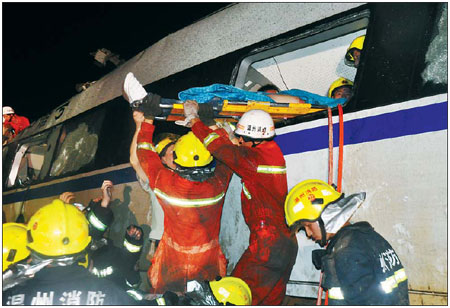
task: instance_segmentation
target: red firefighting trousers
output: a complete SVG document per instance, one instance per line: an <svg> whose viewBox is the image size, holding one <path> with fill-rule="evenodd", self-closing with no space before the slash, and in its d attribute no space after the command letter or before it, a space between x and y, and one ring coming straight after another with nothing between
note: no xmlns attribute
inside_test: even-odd
<svg viewBox="0 0 450 308"><path fill-rule="evenodd" d="M250 286L252 293L252 305L281 305L286 293L286 286L296 259L298 247L296 238L279 232L278 228L273 226L268 226L261 222L261 228L251 232L249 246L242 256L231 274L232 276L241 278Z"/></svg>

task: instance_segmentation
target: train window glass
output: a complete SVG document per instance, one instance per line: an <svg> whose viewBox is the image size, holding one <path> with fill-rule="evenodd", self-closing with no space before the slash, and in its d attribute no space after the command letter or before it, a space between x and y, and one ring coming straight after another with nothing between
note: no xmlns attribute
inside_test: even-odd
<svg viewBox="0 0 450 308"><path fill-rule="evenodd" d="M340 77L354 81L356 74L356 68L346 65L344 61L347 49L354 39L365 34L369 20L369 11L365 11L356 17L342 18L317 27L319 29L309 29L287 42L272 43L272 45L253 52L241 62L237 76L235 86L250 91L256 91L262 86L268 84L274 84L281 90L299 89L320 95L326 96L331 83Z"/></svg>
<svg viewBox="0 0 450 308"><path fill-rule="evenodd" d="M22 159L19 169L17 180L18 185L29 184L37 180L43 164L44 160L45 153L47 149L48 145L44 143L45 144L30 146Z"/></svg>
<svg viewBox="0 0 450 308"><path fill-rule="evenodd" d="M60 176L75 172L94 163L95 156L97 152L98 144L98 135L104 115L101 109L98 109L94 112L89 112L88 114L69 120L63 127L57 143L57 149L55 157L51 165L50 173L50 177Z"/></svg>
<svg viewBox="0 0 450 308"><path fill-rule="evenodd" d="M96 156L94 169L100 169L130 162L129 161L129 148L135 130L135 126L132 115L131 109L128 103L121 97L102 105L105 110L105 116L99 136L98 152Z"/></svg>

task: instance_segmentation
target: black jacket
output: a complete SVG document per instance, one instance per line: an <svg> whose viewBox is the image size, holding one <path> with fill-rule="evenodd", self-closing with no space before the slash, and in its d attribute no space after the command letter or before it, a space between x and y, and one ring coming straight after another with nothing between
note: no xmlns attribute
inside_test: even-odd
<svg viewBox="0 0 450 308"><path fill-rule="evenodd" d="M112 241L108 240L106 245L101 247L97 250L89 252L90 261L93 265L91 273L101 278L105 278L111 280L124 287L129 287L133 286L137 288L140 282L140 277L139 272L134 270L134 267L139 258L140 253L129 253L126 249L117 247L113 245Z"/></svg>
<svg viewBox="0 0 450 308"><path fill-rule="evenodd" d="M313 252L313 256L321 253L319 265L324 273L322 286L329 291L329 305L409 305L408 290L408 282L404 268L393 248L381 235L374 231L373 227L367 222L359 222L342 228L330 241L326 249Z"/></svg>
<svg viewBox="0 0 450 308"><path fill-rule="evenodd" d="M78 265L49 267L43 269L36 273L35 277L2 293L3 295L3 305L136 305L139 304L130 297L124 289L113 282L105 279L98 278L88 272L88 270Z"/></svg>

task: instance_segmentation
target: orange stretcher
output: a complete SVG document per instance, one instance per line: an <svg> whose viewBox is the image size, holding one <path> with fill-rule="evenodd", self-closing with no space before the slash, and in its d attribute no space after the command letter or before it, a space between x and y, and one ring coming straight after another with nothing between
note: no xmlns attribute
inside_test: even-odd
<svg viewBox="0 0 450 308"><path fill-rule="evenodd" d="M307 103L283 103L254 101L236 101L223 100L219 101L212 101L205 104L213 104L214 115L215 121L220 121L237 122L244 112L254 109L260 109L269 113L275 121L286 119L313 113L320 111L327 110L328 106L322 105L315 105ZM159 104L163 111L163 115L154 119L170 121L184 120L183 111L183 101L173 100L174 103Z"/></svg>

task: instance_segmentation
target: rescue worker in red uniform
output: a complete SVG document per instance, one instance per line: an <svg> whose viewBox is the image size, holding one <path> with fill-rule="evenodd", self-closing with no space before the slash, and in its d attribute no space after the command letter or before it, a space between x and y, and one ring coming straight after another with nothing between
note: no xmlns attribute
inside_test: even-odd
<svg viewBox="0 0 450 308"><path fill-rule="evenodd" d="M164 212L164 231L148 272L149 278L155 293L162 294L166 291L181 292L186 292L186 283L190 280L212 280L219 275L225 277L227 262L219 244L220 221L225 194L233 171L220 162L216 162L203 145L191 132L179 138L175 145L173 154L176 170L171 170L164 166L153 144L153 133L155 129L152 117L159 115L161 111L159 105L159 95L147 93L131 73L131 86L129 74L125 80L124 86L125 98L144 113L145 118L142 124L136 123L140 130L137 140L137 153L139 161L149 180L149 185L154 192ZM134 115L135 122L142 118ZM226 135L226 131L220 133Z"/></svg>
<svg viewBox="0 0 450 308"><path fill-rule="evenodd" d="M205 125L199 118L211 113L207 104L198 104L194 101L185 101L184 106L185 117L192 125L192 130L217 160L223 162L241 177L243 185L241 197L243 215L250 230L250 239L249 246L236 265L231 275L243 279L249 286L252 291L252 305L280 305L285 297L286 286L296 259L298 247L295 235L289 231L285 223L283 206L287 191L287 185L285 161L281 150L273 140L275 129L273 121L269 114L261 110L251 110L245 113L241 118L234 133L239 137L240 146L233 145L228 139L220 136Z"/></svg>
<svg viewBox="0 0 450 308"><path fill-rule="evenodd" d="M12 129L12 133L14 138L19 132L23 130L30 125L28 118L15 114L15 112L12 108L8 106L4 106L3 109L3 127L6 128Z"/></svg>

